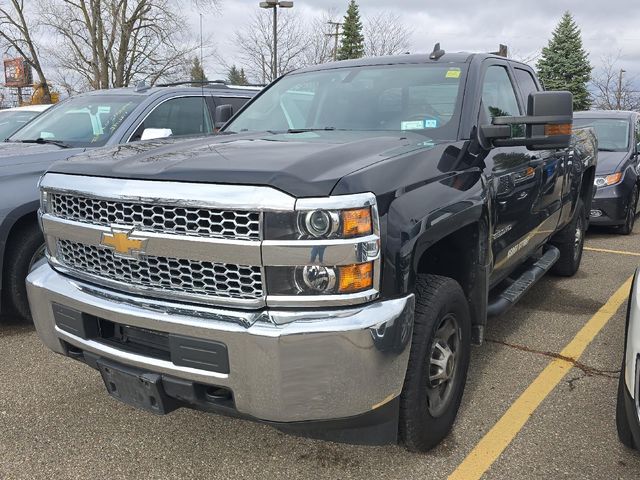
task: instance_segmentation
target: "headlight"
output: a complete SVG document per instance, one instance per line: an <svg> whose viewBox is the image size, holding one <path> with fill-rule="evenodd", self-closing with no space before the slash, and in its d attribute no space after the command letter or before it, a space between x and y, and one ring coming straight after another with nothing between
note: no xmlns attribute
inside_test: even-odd
<svg viewBox="0 0 640 480"><path fill-rule="evenodd" d="M288 239L302 240L307 239L345 239L372 235L374 227L371 207L354 209L336 210L317 209L306 211L279 213L265 213L265 239L283 240Z"/></svg>
<svg viewBox="0 0 640 480"><path fill-rule="evenodd" d="M614 185L620 182L623 176L622 172L617 172L611 175L603 176L599 176L595 178L594 184L598 187L602 187Z"/></svg>

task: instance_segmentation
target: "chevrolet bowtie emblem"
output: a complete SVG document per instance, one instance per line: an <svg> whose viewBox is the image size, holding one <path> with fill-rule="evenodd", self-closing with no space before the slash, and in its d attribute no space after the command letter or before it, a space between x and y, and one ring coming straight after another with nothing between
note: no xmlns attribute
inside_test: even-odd
<svg viewBox="0 0 640 480"><path fill-rule="evenodd" d="M126 231L112 226L110 233L106 232L102 233L100 244L112 250L116 256L131 258L138 258L143 252L148 239L133 236L132 233L133 229Z"/></svg>

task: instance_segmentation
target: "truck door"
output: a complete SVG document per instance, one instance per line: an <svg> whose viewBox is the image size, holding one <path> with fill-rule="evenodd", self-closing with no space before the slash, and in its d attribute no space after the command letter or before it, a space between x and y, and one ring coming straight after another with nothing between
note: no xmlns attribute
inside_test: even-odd
<svg viewBox="0 0 640 480"><path fill-rule="evenodd" d="M530 255L535 246L537 229L541 226L541 218L533 213L539 202L542 184L542 164L537 157L537 152L530 152L524 146L492 148L485 161L494 193L494 222L492 236L492 245L494 261L494 269L491 284L497 283L525 258ZM479 124L489 124L493 117L524 115L524 104L519 98L513 79L513 74L506 61L488 60L483 67L484 72L481 87L481 101L479 115Z"/></svg>

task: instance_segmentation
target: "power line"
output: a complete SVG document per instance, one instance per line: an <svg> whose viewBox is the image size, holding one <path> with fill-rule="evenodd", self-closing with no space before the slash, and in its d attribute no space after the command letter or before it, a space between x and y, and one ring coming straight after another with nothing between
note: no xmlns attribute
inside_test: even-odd
<svg viewBox="0 0 640 480"><path fill-rule="evenodd" d="M335 27L335 32L331 33L325 33L325 35L330 37L334 37L333 60L336 61L337 59L337 54L339 38L341 35L340 29L344 23L339 22L329 21L327 22L330 26Z"/></svg>

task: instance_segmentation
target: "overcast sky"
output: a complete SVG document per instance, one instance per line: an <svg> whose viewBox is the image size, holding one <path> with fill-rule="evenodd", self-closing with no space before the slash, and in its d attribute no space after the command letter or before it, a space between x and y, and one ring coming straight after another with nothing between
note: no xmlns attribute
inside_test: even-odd
<svg viewBox="0 0 640 480"><path fill-rule="evenodd" d="M402 20L413 32L410 41L410 53L430 52L435 42L439 41L446 51L496 51L499 43L507 44L514 55L523 58L539 52L549 39L552 31L565 10L570 10L582 30L584 44L591 57L592 65L597 68L603 54L622 52L620 67L626 69L628 77L638 77L640 73L640 6L638 0L457 0L359 0L359 4L362 17L384 10L390 10L401 16ZM214 38L216 48L231 64L238 48L233 42L233 32L246 24L250 15L258 9L259 0L223 0L220 14L204 12L204 32ZM327 9L334 9L343 15L349 0L295 0L295 11L305 19L309 19ZM205 62L207 74L210 78L224 76L224 72L215 61ZM191 13L190 17L197 30L198 13Z"/></svg>

